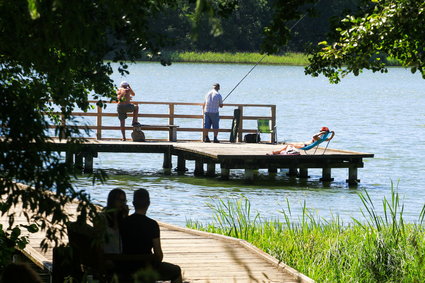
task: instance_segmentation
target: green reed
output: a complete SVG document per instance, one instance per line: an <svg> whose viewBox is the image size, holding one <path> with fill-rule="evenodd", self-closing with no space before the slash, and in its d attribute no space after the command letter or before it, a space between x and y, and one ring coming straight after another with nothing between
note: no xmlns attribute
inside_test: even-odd
<svg viewBox="0 0 425 283"><path fill-rule="evenodd" d="M363 203L362 215L364 219L354 219L349 223L345 223L337 216L333 216L329 221L320 217L304 203L301 216L294 222L289 201L281 211L284 219L262 219L258 213L252 213L250 204L248 199L244 198L237 200L219 200L210 205L214 211L214 219L212 223L205 225L192 221L187 222L188 227L244 239L285 263L319 282L422 282L425 277L425 204L416 223L406 223L403 219L404 206L401 202L399 193L394 190L392 186L390 199L384 198L382 202L382 209L380 213L366 191L359 196Z"/></svg>
<svg viewBox="0 0 425 283"><path fill-rule="evenodd" d="M205 52L172 52L168 54L173 62L191 62L214 63L231 63L250 64L254 64L258 62L262 59L261 64L293 65L298 65L302 66L307 65L308 61L307 55L300 53L291 52L283 55L268 55L261 59L265 55L258 53L239 52L233 53Z"/></svg>

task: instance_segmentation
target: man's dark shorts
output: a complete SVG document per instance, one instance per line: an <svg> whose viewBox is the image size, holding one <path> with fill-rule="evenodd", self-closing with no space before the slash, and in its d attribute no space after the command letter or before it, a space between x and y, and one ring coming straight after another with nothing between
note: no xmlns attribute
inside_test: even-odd
<svg viewBox="0 0 425 283"><path fill-rule="evenodd" d="M204 115L204 128L209 129L210 129L212 125L213 129L219 129L219 120L220 120L218 111L217 113L205 112Z"/></svg>
<svg viewBox="0 0 425 283"><path fill-rule="evenodd" d="M118 104L117 108L118 116L119 120L124 120L128 117L127 114L129 112L134 112L135 110L135 105L133 104Z"/></svg>

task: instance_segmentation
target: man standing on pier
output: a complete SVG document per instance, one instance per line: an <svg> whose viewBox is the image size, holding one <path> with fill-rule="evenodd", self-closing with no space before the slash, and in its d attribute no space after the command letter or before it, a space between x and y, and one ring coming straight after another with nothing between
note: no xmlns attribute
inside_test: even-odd
<svg viewBox="0 0 425 283"><path fill-rule="evenodd" d="M203 106L204 117L204 121L203 142L210 142L207 129L213 128L214 136L214 143L219 143L218 138L217 140L219 125L219 108L223 107L222 95L218 91L220 90L220 86L218 83L214 83L212 91L208 92L205 98Z"/></svg>
<svg viewBox="0 0 425 283"><path fill-rule="evenodd" d="M130 104L132 97L136 95L128 83L128 82L124 81L120 83L120 87L117 91L117 95L118 105L117 107L118 117L120 121L120 127L122 135L122 141L126 141L125 130L125 121L128 112L133 112L133 119L132 126L134 127L141 126L138 120L138 114L139 108L137 104Z"/></svg>

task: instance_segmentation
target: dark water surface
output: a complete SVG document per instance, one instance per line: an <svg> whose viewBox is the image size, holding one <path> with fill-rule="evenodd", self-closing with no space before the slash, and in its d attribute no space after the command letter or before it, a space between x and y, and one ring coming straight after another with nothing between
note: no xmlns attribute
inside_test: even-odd
<svg viewBox="0 0 425 283"><path fill-rule="evenodd" d="M250 201L253 211L258 211L264 218L281 217L279 210L286 207L286 199L290 203L293 215L299 215L304 202L321 216L328 218L337 214L347 223L353 216L360 218L361 202L357 194L365 189L380 208L383 197L390 197L391 181L397 185L405 206L405 220L415 222L425 201L425 123L424 119L425 99L425 81L420 76L402 68L391 68L388 74L375 74L367 72L357 77L347 77L339 85L332 85L324 78L312 78L304 75L303 67L279 66L258 66L225 102L230 103L277 104L278 141L305 141L322 126L327 126L337 133L330 145L332 148L374 153L376 158L364 160L364 168L359 170L360 185L354 189L346 186L347 169L333 169L332 174L336 181L326 188L318 181L322 170L309 170L310 178L308 182L290 180L283 172L278 173L277 181L268 181L266 172L260 172L260 178L250 185L240 179L227 181L216 179L196 178L192 175L194 164L188 161L189 173L185 176L161 176L162 154L111 154L101 153L95 161L95 168L103 168L111 175L106 184L93 185L83 177L76 181L77 187L88 191L96 202L104 204L108 193L112 188L119 187L127 191L129 200L134 190L142 186L151 192L152 203L149 214L159 220L183 226L187 219L206 221L212 220L212 213L206 204L217 198L237 198L244 194ZM224 97L250 69L251 65L205 64L174 64L167 68L155 63L139 63L130 66L131 75L123 79L117 73L113 78L117 84L124 79L129 81L136 93L136 101L202 102L204 96L214 82L219 82L222 87L221 93ZM159 112L153 106L140 112ZM235 171L231 174L241 179L243 171ZM232 108L221 113L231 115ZM229 134L221 134L221 138L227 139Z"/></svg>

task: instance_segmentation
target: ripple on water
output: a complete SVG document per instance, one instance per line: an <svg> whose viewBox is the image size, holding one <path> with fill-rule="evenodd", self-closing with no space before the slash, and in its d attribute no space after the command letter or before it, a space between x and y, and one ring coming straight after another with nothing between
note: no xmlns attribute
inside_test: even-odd
<svg viewBox="0 0 425 283"><path fill-rule="evenodd" d="M337 133L329 147L374 153L376 158L364 160L364 168L359 169L360 184L356 189L349 188L345 182L347 169L336 169L331 172L336 181L324 186L320 181L321 170L309 170L310 179L306 181L288 178L285 171L279 172L274 182L270 180L265 172L260 172L259 179L251 183L243 182L243 170L231 171L231 178L240 180L223 181L216 178L193 178L194 162L187 162L188 171L186 176L161 176L162 154L121 154L101 153L95 160L95 167L105 169L111 178L104 184L92 185L90 180L79 178L75 183L79 188L87 190L95 201L104 204L108 193L112 188L119 187L127 191L129 201L134 190L141 187L148 188L152 197L150 215L160 220L183 226L187 218L209 222L212 218L211 211L207 204L215 198L236 198L242 195L250 199L252 210L260 212L263 217L282 217L279 212L289 199L294 215L299 215L304 203L326 218L338 213L344 221L351 221L351 216L360 217L362 204L357 195L365 189L379 208L383 197L389 197L392 181L399 182L398 189L405 203L405 219L415 222L425 200L424 180L425 156L423 113L425 107L424 80L402 68L391 68L389 74L374 74L368 71L357 77L349 76L337 85L330 85L325 78L313 78L305 76L302 67L280 66L259 66L235 91L226 103L264 103L277 105L278 141L295 141L306 140L322 126L328 126ZM237 81L252 67L248 65L194 64L175 64L165 68L157 64L139 63L130 66L131 75L127 77L136 93L136 100L161 101L201 102L212 82L219 81L222 87L222 94L227 94ZM123 79L116 73L111 77L117 84ZM227 109L222 112L231 115L233 109ZM154 108L140 110L153 112Z"/></svg>

